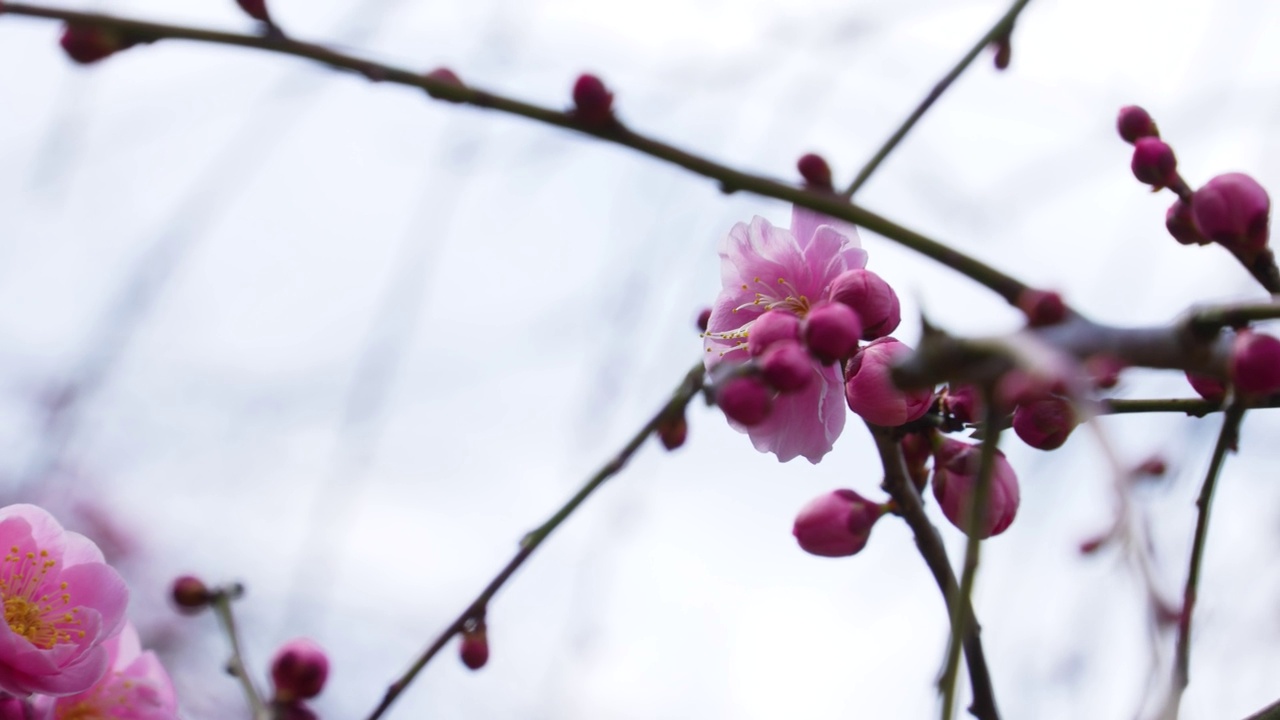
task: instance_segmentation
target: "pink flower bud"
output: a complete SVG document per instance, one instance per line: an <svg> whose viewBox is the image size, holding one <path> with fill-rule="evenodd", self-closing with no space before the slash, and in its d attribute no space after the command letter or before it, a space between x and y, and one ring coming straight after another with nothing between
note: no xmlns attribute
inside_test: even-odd
<svg viewBox="0 0 1280 720"><path fill-rule="evenodd" d="M1143 108L1136 106L1126 106L1120 109L1117 121L1117 127L1120 137L1126 142L1133 144L1143 137L1159 138L1159 132L1152 118Z"/></svg>
<svg viewBox="0 0 1280 720"><path fill-rule="evenodd" d="M991 47L994 49L993 62L995 69L1002 71L1007 69L1011 63L1012 47L1010 36L1007 34L991 43Z"/></svg>
<svg viewBox="0 0 1280 720"><path fill-rule="evenodd" d="M847 305L832 302L819 305L811 310L807 316L804 329L805 339L811 354L826 365L848 357L857 349L862 332L861 322L856 312Z"/></svg>
<svg viewBox="0 0 1280 720"><path fill-rule="evenodd" d="M1197 228L1204 237L1217 242L1231 250L1249 253L1261 250L1267 245L1269 230L1269 197L1265 189L1250 176L1240 173L1229 173L1213 178L1193 194L1191 210Z"/></svg>
<svg viewBox="0 0 1280 720"><path fill-rule="evenodd" d="M1058 324L1066 318L1067 308L1060 295L1056 292L1031 289L1027 289L1020 294L1017 299L1017 305L1026 315L1029 327L1043 327Z"/></svg>
<svg viewBox="0 0 1280 720"><path fill-rule="evenodd" d="M574 113L579 120L590 126L603 126L614 122L612 107L613 101L613 95L596 75L588 74L583 74L576 80L572 93L575 108Z"/></svg>
<svg viewBox="0 0 1280 720"><path fill-rule="evenodd" d="M193 614L208 606L212 599L212 595L207 586L198 578L191 576L183 576L176 579L172 585L171 596L175 604L182 613Z"/></svg>
<svg viewBox="0 0 1280 720"><path fill-rule="evenodd" d="M656 432L663 446L668 450L674 450L686 443L688 432L688 424L686 418L682 412L662 419L656 428Z"/></svg>
<svg viewBox="0 0 1280 720"><path fill-rule="evenodd" d="M883 426L898 426L920 418L929 410L933 399L933 389L917 389L905 392L897 388L891 377L891 368L895 359L911 352L911 348L893 338L881 338L860 349L850 360L846 369L846 399L850 408L868 422Z"/></svg>
<svg viewBox="0 0 1280 720"><path fill-rule="evenodd" d="M82 64L89 64L97 62L119 51L127 48L134 43L125 41L119 32L92 25L83 25L71 23L65 26L60 41L62 48L73 61Z"/></svg>
<svg viewBox="0 0 1280 720"><path fill-rule="evenodd" d="M974 497L976 493L981 451L980 447L943 437L935 456L933 483L934 494L944 514L951 523L963 531L969 525ZM1019 503L1019 489L1016 475L1001 451L995 450L993 472L982 524L977 530L976 536L981 539L998 534L1007 529L1014 519Z"/></svg>
<svg viewBox="0 0 1280 720"><path fill-rule="evenodd" d="M704 308L699 313L696 319L696 325L700 331L706 333L712 311L710 308Z"/></svg>
<svg viewBox="0 0 1280 720"><path fill-rule="evenodd" d="M748 340L747 345L748 353L753 357L759 356L774 343L785 341L799 341L801 332L801 322L794 314L778 310L772 310L765 313L751 323L748 332Z"/></svg>
<svg viewBox="0 0 1280 720"><path fill-rule="evenodd" d="M1017 435L1026 443L1032 447L1043 450L1052 450L1062 446L1077 424L1077 418L1069 401L1059 396L1051 396L1046 398L1019 405L1013 414L1012 425Z"/></svg>
<svg viewBox="0 0 1280 720"><path fill-rule="evenodd" d="M952 415L960 423L968 424L977 423L982 413L981 397L976 387L970 385L949 386L942 397L942 406L944 410Z"/></svg>
<svg viewBox="0 0 1280 720"><path fill-rule="evenodd" d="M237 3L246 14L253 18L262 22L270 22L265 0L236 0Z"/></svg>
<svg viewBox="0 0 1280 720"><path fill-rule="evenodd" d="M1114 356L1104 353L1088 356L1084 362L1084 369L1094 387L1098 389L1113 389L1118 383L1120 374L1125 368L1124 362Z"/></svg>
<svg viewBox="0 0 1280 720"><path fill-rule="evenodd" d="M842 557L856 554L866 546L872 527L883 513L883 506L872 503L851 490L840 489L818 497L805 506L797 515L792 532L802 549L811 554L824 557Z"/></svg>
<svg viewBox="0 0 1280 720"><path fill-rule="evenodd" d="M1212 402L1221 402L1226 397L1226 387L1219 379L1209 376L1186 372L1186 377L1193 388L1201 397Z"/></svg>
<svg viewBox="0 0 1280 720"><path fill-rule="evenodd" d="M284 702L295 700L312 698L320 694L326 682L329 670L329 661L322 648L310 639L300 638L285 643L276 653L271 664L271 674L275 690L275 699Z"/></svg>
<svg viewBox="0 0 1280 720"><path fill-rule="evenodd" d="M1176 159L1171 147L1160 139L1153 137L1142 137L1135 142L1131 166L1134 176L1141 182L1151 185L1156 188L1162 188L1173 184L1177 177L1177 168Z"/></svg>
<svg viewBox="0 0 1280 720"><path fill-rule="evenodd" d="M1197 228L1190 207L1178 199L1171 205L1166 214L1166 228L1172 237L1178 242L1185 245L1197 244L1202 245L1209 244L1211 241L1203 236Z"/></svg>
<svg viewBox="0 0 1280 720"><path fill-rule="evenodd" d="M873 272L863 269L852 269L841 274L832 282L829 292L830 300L847 305L856 312L863 325L862 339L871 340L891 334L900 323L900 305L897 295L890 285Z"/></svg>
<svg viewBox="0 0 1280 720"><path fill-rule="evenodd" d="M833 187L832 172L826 160L817 154L810 153L803 156L797 161L797 168L809 188L817 190L832 191Z"/></svg>
<svg viewBox="0 0 1280 720"><path fill-rule="evenodd" d="M812 382L815 373L813 362L809 355L797 341L782 341L772 345L760 358L758 362L762 377L767 384L782 393L796 392L804 389Z"/></svg>
<svg viewBox="0 0 1280 720"><path fill-rule="evenodd" d="M771 412L773 403L773 394L758 377L740 376L728 380L716 391L716 401L727 417L743 426L750 427L759 424L765 420Z"/></svg>
<svg viewBox="0 0 1280 720"><path fill-rule="evenodd" d="M478 670L484 666L489 658L489 647L487 641L487 630L482 626L475 630L463 633L460 649L460 657L466 667L472 670Z"/></svg>
<svg viewBox="0 0 1280 720"><path fill-rule="evenodd" d="M448 67L439 67L425 74L425 78L434 81L439 84L453 88L464 88L465 86L456 73ZM450 102L460 102L459 100L445 96L438 91L429 88L425 91L432 97Z"/></svg>
<svg viewBox="0 0 1280 720"><path fill-rule="evenodd" d="M1280 391L1280 340L1268 335L1257 333L1246 329L1239 332L1234 340L1230 365L1230 373L1235 386L1241 393L1252 395L1265 395Z"/></svg>

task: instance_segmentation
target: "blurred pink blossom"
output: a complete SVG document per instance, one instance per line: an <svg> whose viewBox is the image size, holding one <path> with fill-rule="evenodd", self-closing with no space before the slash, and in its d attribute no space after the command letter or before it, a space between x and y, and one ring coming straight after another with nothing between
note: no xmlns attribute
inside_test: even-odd
<svg viewBox="0 0 1280 720"><path fill-rule="evenodd" d="M107 720L175 720L177 716L176 695L170 678L153 652L142 652L138 634L131 624L127 623L121 631L103 645L110 660L110 669L99 681L86 691L73 695L55 698L39 698L36 703L37 708L50 709L55 720L99 718Z"/></svg>

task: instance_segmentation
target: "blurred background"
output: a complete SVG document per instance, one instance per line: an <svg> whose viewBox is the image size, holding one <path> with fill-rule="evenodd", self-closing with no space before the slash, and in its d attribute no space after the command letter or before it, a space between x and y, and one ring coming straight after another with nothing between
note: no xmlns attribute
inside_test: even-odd
<svg viewBox="0 0 1280 720"><path fill-rule="evenodd" d="M180 618L165 604L169 582L182 572L249 587L239 610L250 662L261 671L281 641L309 635L330 650L334 672L316 708L326 718L364 718L393 680L511 556L520 537L545 519L657 409L701 350L693 318L718 292L717 242L733 224L759 214L785 226L788 206L739 194L620 148L272 55L173 41L135 48L88 69L71 65L57 46L57 24L0 17L0 456L3 498L39 502L107 547L132 582L131 617L172 668L186 719L243 717L212 617ZM836 562L802 554L789 534L796 509L836 486L881 499L879 468L868 434L855 420L820 466L759 454L714 411L695 405L687 447L668 455L655 441L560 530L498 596L489 611L490 664L471 674L448 648L390 712L390 718L928 718L937 712L933 682L946 648L943 603L901 522L881 522L863 554ZM1034 0L1016 27L1012 68L999 74L981 57L858 195L867 207L963 250L1115 324L1165 323L1192 303L1264 297L1225 251L1177 245L1162 229L1170 194L1153 195L1129 175L1129 150L1112 129L1118 107L1137 102L1152 112L1194 186L1221 172L1246 171L1274 190L1280 182L1280 5L1266 0ZM932 85L1008 6L984 0L468 0L270 0L285 31L411 68L451 67L469 84L561 107L578 72L595 71L616 91L618 114L636 129L745 169L792 180L801 153L822 152L845 184ZM1142 579L1117 548L1083 558L1078 544L1108 527L1116 508L1109 466L1093 434L1079 430L1061 451L1041 454L1008 437L1003 444L1024 485L1014 527L985 546L976 599L998 697L1006 718L1149 718L1164 690L1173 635L1156 630ZM1280 494L1274 411L1247 417L1239 456L1228 460L1211 528L1183 718L1241 718L1280 697ZM1109 417L1098 424L1125 464L1163 453L1172 470L1132 498L1148 521L1155 586L1171 599L1181 594L1198 489L1221 418ZM897 287L907 319L896 336L914 344L921 312L956 333L1003 333L1020 322L995 296L869 233L870 267ZM245 32L255 28L231 0L113 0L75 6ZM1131 371L1117 392L1124 397L1190 397L1181 374ZM954 558L963 538L941 521Z"/></svg>

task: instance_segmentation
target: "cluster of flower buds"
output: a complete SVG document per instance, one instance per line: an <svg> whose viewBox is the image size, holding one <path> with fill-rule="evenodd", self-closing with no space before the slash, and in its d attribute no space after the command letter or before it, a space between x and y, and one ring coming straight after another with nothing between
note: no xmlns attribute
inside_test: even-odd
<svg viewBox="0 0 1280 720"><path fill-rule="evenodd" d="M1177 163L1172 148L1159 137L1158 129L1148 113L1138 106L1121 108L1117 124L1121 138L1134 145L1132 169L1136 178L1156 189L1168 187L1179 196L1166 213L1166 229L1181 244L1220 244L1249 265L1268 247L1270 200L1266 191L1254 178L1242 173L1226 173L1212 178L1201 187L1193 191L1177 172Z"/></svg>
<svg viewBox="0 0 1280 720"><path fill-rule="evenodd" d="M329 660L323 649L311 639L299 638L287 642L278 649L271 662L270 670L273 689L272 705L277 717L289 720L313 720L316 716L306 703L320 694L325 686L329 672Z"/></svg>

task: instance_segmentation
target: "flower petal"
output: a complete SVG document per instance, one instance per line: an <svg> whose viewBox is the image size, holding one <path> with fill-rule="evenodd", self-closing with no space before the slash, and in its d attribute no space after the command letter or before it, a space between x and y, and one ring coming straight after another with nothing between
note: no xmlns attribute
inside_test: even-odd
<svg viewBox="0 0 1280 720"><path fill-rule="evenodd" d="M837 366L823 366L814 361L815 380L803 390L796 393L780 395L776 400L771 414L764 422L747 429L754 447L761 452L774 452L782 463L803 456L815 465L832 449L834 442L843 429L846 417L842 387Z"/></svg>

